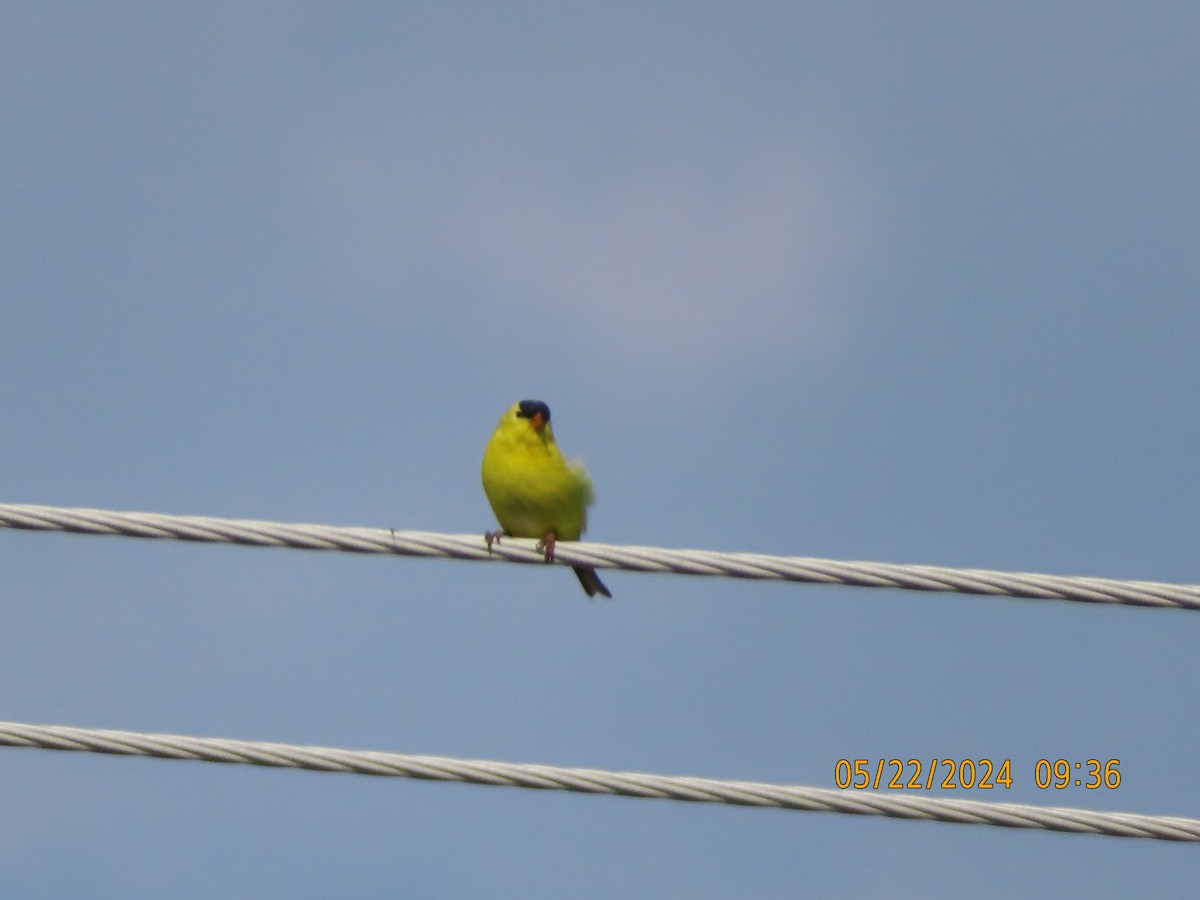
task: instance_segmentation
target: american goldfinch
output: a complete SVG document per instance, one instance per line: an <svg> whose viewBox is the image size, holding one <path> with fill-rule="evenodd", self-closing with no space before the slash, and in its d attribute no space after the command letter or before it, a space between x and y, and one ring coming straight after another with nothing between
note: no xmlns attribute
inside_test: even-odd
<svg viewBox="0 0 1200 900"><path fill-rule="evenodd" d="M502 536L537 538L548 562L552 560L556 541L577 541L586 528L586 507L593 502L592 483L581 462L565 460L556 443L550 423L550 410L545 402L522 399L505 412L485 448L482 463L482 481L485 493L503 530L484 535L489 547ZM588 595L612 596L591 566L573 566L574 570Z"/></svg>

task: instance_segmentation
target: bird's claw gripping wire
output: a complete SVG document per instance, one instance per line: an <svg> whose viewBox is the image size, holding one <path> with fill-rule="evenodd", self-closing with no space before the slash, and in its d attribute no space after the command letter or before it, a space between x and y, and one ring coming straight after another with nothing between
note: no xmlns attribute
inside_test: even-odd
<svg viewBox="0 0 1200 900"><path fill-rule="evenodd" d="M537 549L543 552L546 563L553 562L556 543L556 532L552 530L545 535L537 544Z"/></svg>
<svg viewBox="0 0 1200 900"><path fill-rule="evenodd" d="M553 562L557 538L555 531L550 531L537 543L536 548L543 553L546 563ZM493 544L498 545L502 537L507 536L506 532L502 530L485 532L484 537L489 553L493 552Z"/></svg>

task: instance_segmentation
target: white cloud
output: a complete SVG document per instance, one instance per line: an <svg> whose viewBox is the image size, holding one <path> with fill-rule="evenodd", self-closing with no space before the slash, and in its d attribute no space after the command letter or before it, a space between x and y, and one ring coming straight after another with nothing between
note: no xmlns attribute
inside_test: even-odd
<svg viewBox="0 0 1200 900"><path fill-rule="evenodd" d="M572 353L584 368L619 357L633 379L661 378L667 365L687 377L714 363L797 354L812 361L835 353L853 327L848 273L862 266L875 203L871 182L830 152L798 139L753 139L743 134L707 157L690 149L693 144L674 134L668 150L643 134L630 152L598 159L577 141L547 147L492 123L471 136L454 127L437 142L439 152L414 156L402 136L385 133L349 146L339 139L307 160L302 181L321 211L313 219L325 223L326 265L339 288L393 324L413 305L463 304L464 335L493 323L498 307L572 342Z"/></svg>
<svg viewBox="0 0 1200 900"><path fill-rule="evenodd" d="M534 310L545 308L585 319L589 328L608 329L631 348L647 342L682 358L709 353L716 345L760 346L765 340L810 341L827 339L836 310L827 288L830 277L850 262L861 244L862 192L845 173L794 143L784 142L758 148L727 168L693 166L636 168L586 186L545 177L530 167L480 173L465 185L461 208L447 234L458 242L457 253L490 271Z"/></svg>

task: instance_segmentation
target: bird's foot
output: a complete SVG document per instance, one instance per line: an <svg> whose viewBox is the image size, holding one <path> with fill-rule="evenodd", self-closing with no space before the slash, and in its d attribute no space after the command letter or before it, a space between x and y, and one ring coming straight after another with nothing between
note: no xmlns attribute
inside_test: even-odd
<svg viewBox="0 0 1200 900"><path fill-rule="evenodd" d="M556 544L556 532L550 531L537 543L537 549L542 550L546 562L551 562L554 558L554 552Z"/></svg>
<svg viewBox="0 0 1200 900"><path fill-rule="evenodd" d="M486 532L484 536L489 553L491 553L493 543L499 544L501 537L505 535L504 530L496 530L498 531Z"/></svg>

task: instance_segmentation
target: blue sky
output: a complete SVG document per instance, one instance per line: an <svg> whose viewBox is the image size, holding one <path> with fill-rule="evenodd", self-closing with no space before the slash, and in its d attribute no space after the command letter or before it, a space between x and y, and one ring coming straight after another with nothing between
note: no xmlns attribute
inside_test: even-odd
<svg viewBox="0 0 1200 900"><path fill-rule="evenodd" d="M482 447L502 410L521 397L548 401L564 452L585 458L598 490L589 533L594 540L1197 583L1200 227L1197 7L1183 3L664 4L10 4L0 42L0 404L8 425L0 449L5 501L478 533L494 526L477 478ZM1195 663L1200 617L1185 613L619 573L605 574L614 602L587 602L569 571L1 532L0 719L831 786L838 758L1012 758L1015 787L995 800L1199 816ZM1200 874L1193 850L1168 844L5 749L0 889L10 896L750 896L1125 896L1152 883L1159 896L1189 896ZM1042 758L1120 758L1124 782L1117 791L1037 791L1032 766Z"/></svg>

